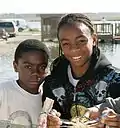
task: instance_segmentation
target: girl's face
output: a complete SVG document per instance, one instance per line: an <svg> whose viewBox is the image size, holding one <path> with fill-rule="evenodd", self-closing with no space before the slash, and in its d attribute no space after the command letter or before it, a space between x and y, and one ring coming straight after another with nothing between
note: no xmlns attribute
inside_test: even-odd
<svg viewBox="0 0 120 128"><path fill-rule="evenodd" d="M93 49L93 45L95 45L95 38L96 38L94 34L92 36L90 30L85 24L81 23L76 23L74 24L68 24L64 25L59 29L59 33L58 35L61 47L65 57L68 59L71 65L76 67L77 66L81 66L81 67L88 62L89 62L90 58L92 54Z"/></svg>

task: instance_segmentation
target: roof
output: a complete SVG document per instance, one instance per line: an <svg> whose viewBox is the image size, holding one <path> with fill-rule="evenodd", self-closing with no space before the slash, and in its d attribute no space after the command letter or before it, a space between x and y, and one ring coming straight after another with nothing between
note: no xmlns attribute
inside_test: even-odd
<svg viewBox="0 0 120 128"><path fill-rule="evenodd" d="M40 14L40 17L43 18L51 18L55 17L59 18L63 16L64 15L66 14Z"/></svg>

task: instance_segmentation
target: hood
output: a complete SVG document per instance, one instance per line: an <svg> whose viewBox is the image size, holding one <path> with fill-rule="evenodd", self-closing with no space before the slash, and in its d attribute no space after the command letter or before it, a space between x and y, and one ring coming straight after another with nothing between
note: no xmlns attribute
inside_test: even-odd
<svg viewBox="0 0 120 128"><path fill-rule="evenodd" d="M95 63L94 68L94 70L101 69L102 69L107 66L108 68L108 66L112 66L112 65L109 61L105 56L106 55L102 54L100 50L98 48L98 55L96 56L95 54L96 57L93 57L92 61L96 60L96 64L95 62L92 63ZM94 56L94 55L93 54L93 56ZM96 59L97 58L97 61Z"/></svg>
<svg viewBox="0 0 120 128"><path fill-rule="evenodd" d="M62 73L62 75L65 70L65 73L69 63L68 60L63 56L65 55L62 55L60 56L53 61L50 67L51 74L58 73L56 74L60 73L58 74Z"/></svg>
<svg viewBox="0 0 120 128"><path fill-rule="evenodd" d="M91 63L89 68L85 75L87 75L89 72L93 72L94 69L95 73L97 70L97 72L104 68L105 67L107 67L112 66L112 65L105 56L101 53L100 49L97 50L98 52L94 54L92 54ZM54 60L51 66L51 74L55 74L53 75L58 76L58 72L60 76L61 75L68 73L67 72L67 68L69 64L69 62L64 56L63 54L62 56L60 56L56 59Z"/></svg>

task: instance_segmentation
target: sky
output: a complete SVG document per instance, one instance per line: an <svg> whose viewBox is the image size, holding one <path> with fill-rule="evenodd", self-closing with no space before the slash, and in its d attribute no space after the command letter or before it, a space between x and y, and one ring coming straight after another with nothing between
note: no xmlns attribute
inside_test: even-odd
<svg viewBox="0 0 120 128"><path fill-rule="evenodd" d="M0 3L0 13L69 13L86 12L91 12L95 13L102 12L120 12L120 0L1 0Z"/></svg>

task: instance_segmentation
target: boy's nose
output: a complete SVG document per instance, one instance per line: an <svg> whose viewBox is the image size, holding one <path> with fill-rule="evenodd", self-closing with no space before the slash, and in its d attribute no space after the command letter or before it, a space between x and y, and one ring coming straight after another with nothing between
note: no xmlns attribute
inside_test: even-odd
<svg viewBox="0 0 120 128"><path fill-rule="evenodd" d="M40 77L44 75L45 75L46 72L41 70L37 68L36 68L32 70L31 73L31 74L35 76Z"/></svg>
<svg viewBox="0 0 120 128"><path fill-rule="evenodd" d="M31 74L34 75L38 75L39 74L39 70L36 68L32 68L31 70Z"/></svg>

